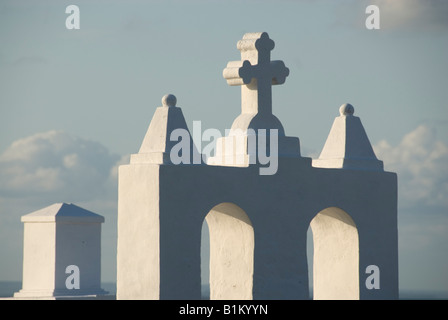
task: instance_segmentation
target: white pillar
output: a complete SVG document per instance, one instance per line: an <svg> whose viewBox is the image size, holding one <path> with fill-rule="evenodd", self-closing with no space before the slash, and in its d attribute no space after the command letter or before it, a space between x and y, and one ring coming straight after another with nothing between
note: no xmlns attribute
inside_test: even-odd
<svg viewBox="0 0 448 320"><path fill-rule="evenodd" d="M101 224L105 219L101 216L71 204L57 203L45 208L23 216L21 220L24 224L24 242L23 275L22 289L14 294L14 298L39 299L55 299L59 297L72 297L104 295L108 293L101 289Z"/></svg>

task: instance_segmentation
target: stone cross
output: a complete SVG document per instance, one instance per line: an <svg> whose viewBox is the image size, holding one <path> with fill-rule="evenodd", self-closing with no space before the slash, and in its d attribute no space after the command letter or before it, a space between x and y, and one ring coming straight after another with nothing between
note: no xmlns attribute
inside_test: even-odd
<svg viewBox="0 0 448 320"><path fill-rule="evenodd" d="M223 71L223 75L229 85L233 86L242 85L242 113L261 114L272 115L272 98L271 85L283 84L289 74L289 70L285 65L283 61L270 61L270 52L275 46L274 42L265 31L261 33L246 33L241 40L236 44L241 53L241 61L231 61Z"/></svg>

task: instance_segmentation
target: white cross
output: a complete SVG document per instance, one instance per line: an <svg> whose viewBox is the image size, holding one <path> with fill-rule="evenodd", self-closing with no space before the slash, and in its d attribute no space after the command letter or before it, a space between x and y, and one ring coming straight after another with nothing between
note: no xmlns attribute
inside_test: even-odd
<svg viewBox="0 0 448 320"><path fill-rule="evenodd" d="M264 32L262 33L248 33L243 36L243 39L238 42L237 47L241 52L241 61L235 61L229 62L223 72L224 77L231 86L241 85L242 113L249 113L272 114L272 97L271 86L284 83L289 74L289 70L282 61L270 61L270 52L275 46L274 41L270 39L268 33Z"/></svg>

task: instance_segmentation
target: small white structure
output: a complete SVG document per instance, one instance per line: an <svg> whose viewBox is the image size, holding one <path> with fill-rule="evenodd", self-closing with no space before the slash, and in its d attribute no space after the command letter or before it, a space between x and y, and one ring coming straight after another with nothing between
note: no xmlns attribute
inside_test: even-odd
<svg viewBox="0 0 448 320"><path fill-rule="evenodd" d="M320 155L319 159L313 160L313 167L330 168L358 169L371 170L383 170L383 165L382 161L378 160L375 155L368 138L359 118L354 115L354 107L350 104L344 104L339 108L340 116L335 118L332 128L322 151Z"/></svg>
<svg viewBox="0 0 448 320"><path fill-rule="evenodd" d="M183 163L174 163L169 155L176 147L169 137L178 128L189 130L173 95L164 97L152 120L139 152L131 156L130 164L119 167L118 236L117 259L117 299L201 299L201 225L206 219L210 233L210 299L308 299L307 230L311 225L314 248L314 299L398 299L397 182L397 174L383 171L382 162L376 158L359 118L353 116L354 108L349 105L342 106L319 159L313 160L301 156L299 138L286 136L282 125L272 112L271 85L283 83L290 72L281 61L270 61L270 52L275 46L267 33L249 33L237 45L243 60L229 63L223 74L230 85L242 85L242 111L232 125L234 132L218 141L216 153L206 164L187 157ZM264 165L257 160L258 148L250 148L250 139L260 140L271 129L276 130L278 145L278 170L273 174L259 174ZM372 264L380 272L381 284L368 285ZM228 142L242 137L244 149L228 148ZM196 152L193 146L188 156L195 158Z"/></svg>
<svg viewBox="0 0 448 320"><path fill-rule="evenodd" d="M75 298L94 298L108 293L101 289L101 225L104 221L103 217L72 204L57 203L50 206L23 216L21 220L24 224L24 242L23 275L22 289L14 294L14 298L25 299L66 299L70 297Z"/></svg>

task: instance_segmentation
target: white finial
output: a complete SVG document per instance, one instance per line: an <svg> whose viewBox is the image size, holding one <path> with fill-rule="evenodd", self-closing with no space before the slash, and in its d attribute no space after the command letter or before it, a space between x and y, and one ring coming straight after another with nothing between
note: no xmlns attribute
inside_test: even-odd
<svg viewBox="0 0 448 320"><path fill-rule="evenodd" d="M347 103L344 103L339 109L340 115L353 115L354 113L354 108L351 104Z"/></svg>
<svg viewBox="0 0 448 320"><path fill-rule="evenodd" d="M177 101L176 97L172 94L166 94L162 99L162 105L165 107L175 107L177 102Z"/></svg>

